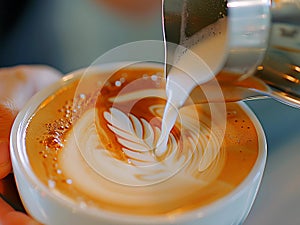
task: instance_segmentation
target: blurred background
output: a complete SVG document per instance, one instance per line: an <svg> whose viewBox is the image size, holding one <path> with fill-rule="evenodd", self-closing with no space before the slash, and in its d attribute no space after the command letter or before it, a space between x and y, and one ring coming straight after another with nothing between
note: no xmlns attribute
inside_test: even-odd
<svg viewBox="0 0 300 225"><path fill-rule="evenodd" d="M161 1L153 0L150 5L148 0L141 0L137 9L125 5L123 11L117 6L126 1L120 0L40 0L0 0L0 20L0 67L21 64L46 64L52 66L65 73L90 65L95 59L111 49L125 43L141 40L162 40L161 17L161 12L154 7L155 2ZM115 1L116 6L112 5Z"/></svg>
<svg viewBox="0 0 300 225"><path fill-rule="evenodd" d="M45 64L60 70L64 74L83 67L89 66L95 59L111 49L129 42L141 40L162 40L161 13L158 7L151 5L161 2L157 0L140 0L137 9L133 10L134 6L130 5L130 1L122 0L24 0L0 0L0 67L12 66L22 64ZM266 133L269 153L266 170L258 196L253 208L245 223L247 225L259 224L266 225L298 225L300 221L300 161L300 109L295 109L277 102L271 99L264 99L247 102L259 119ZM119 6L125 6L125 12L118 7L111 7L114 2Z"/></svg>

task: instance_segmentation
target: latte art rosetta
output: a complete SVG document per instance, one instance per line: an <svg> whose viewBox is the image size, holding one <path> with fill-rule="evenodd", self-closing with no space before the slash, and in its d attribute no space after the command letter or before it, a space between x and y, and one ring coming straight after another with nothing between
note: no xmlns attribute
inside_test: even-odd
<svg viewBox="0 0 300 225"><path fill-rule="evenodd" d="M114 158L110 151L106 149L99 139L94 121L95 115L94 110L88 110L76 124L66 140L66 144L61 156L60 162L63 170L67 176L71 178L75 185L83 192L87 193L100 200L116 204L123 204L132 207L151 207L161 201L161 204L171 203L180 201L184 195L181 191L183 191L187 194L207 185L212 180L216 178L222 166L221 159L210 168L202 174L198 171L200 162L206 151L217 151L217 149L207 148L208 138L210 135L210 131L205 125L201 126L201 135L199 136L197 130L192 131L190 127L195 127L195 121L190 118L185 121L184 115L182 116L184 133L179 144L174 136L171 134L168 146L169 148L167 153L163 159L158 159L153 152L156 141L160 134L159 128L154 128L144 119L140 120L132 115L127 115L116 109L111 109L104 114L109 128L116 136L119 143L122 147L124 154L128 160L125 161ZM209 161L204 163L211 164L215 157L208 157ZM80 135L80 139L76 140L76 135ZM154 198L158 194L161 199ZM162 196L161 193L167 193ZM76 164L72 163L76 160Z"/></svg>
<svg viewBox="0 0 300 225"><path fill-rule="evenodd" d="M104 178L119 184L132 186L149 185L160 182L170 178L181 170L186 176L196 174L199 168L207 168L215 158L220 146L219 141L215 135L212 135L208 127L203 123L200 128L196 125L200 122L194 118L184 118L189 115L181 115L183 134L178 141L171 132L170 134L167 154L160 158L154 154L154 150L157 140L160 135L160 128L151 126L149 122L144 119L140 119L131 114L127 115L115 108L111 108L109 111L104 113L104 117L111 132L115 134L123 152L127 159L126 161L119 160L113 157L109 150L105 149L105 144L101 143L97 133L94 110L87 111L82 118L78 121L66 142L65 151L70 147L73 151L75 145L81 153L86 163L96 172ZM209 139L214 139L215 146L207 146ZM204 182L195 177L195 182ZM79 137L80 141L76 141L76 137ZM164 106L157 106L162 109ZM153 115L157 117L162 115ZM201 131L199 137L199 129Z"/></svg>
<svg viewBox="0 0 300 225"><path fill-rule="evenodd" d="M249 118L237 104L227 104L227 123L224 140L217 130L212 129L211 108L217 109L218 105L191 105L183 107L177 112L179 116L168 138L167 151L162 155L156 156L155 149L161 135L162 120L166 99L164 90L165 86L161 68L124 68L114 73L93 73L85 77L86 83L79 79L75 79L44 101L28 123L26 141L27 152L29 161L38 178L55 193L77 203L79 207L97 207L105 210L130 214L147 215L179 213L206 205L229 193L247 176L257 157L257 138L254 126ZM217 121L213 127L218 128Z"/></svg>

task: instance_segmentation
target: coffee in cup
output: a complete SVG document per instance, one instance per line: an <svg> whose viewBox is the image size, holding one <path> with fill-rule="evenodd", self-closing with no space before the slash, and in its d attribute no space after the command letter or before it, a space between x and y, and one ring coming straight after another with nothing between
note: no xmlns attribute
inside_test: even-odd
<svg viewBox="0 0 300 225"><path fill-rule="evenodd" d="M185 221L198 219L199 215L192 218L191 215L199 213L220 204L224 201L231 201L235 193L245 191L244 183L256 183L249 185L252 201L246 203L239 215L239 222L247 215L256 193L265 161L265 142L262 131L254 117L241 103L226 103L226 127L218 127L218 123L212 124L213 107L218 108L218 103L210 104L191 104L179 109L177 121L168 138L168 149L162 157L155 154L155 148L161 135L162 117L166 100L165 91L165 81L163 77L163 66L155 64L134 64L122 67L106 66L79 71L74 75L67 76L56 88L44 92L34 107L28 107L27 116L18 132L22 138L21 147L13 148L13 163L19 159L26 166L15 165L17 173L24 172L34 180L42 189L38 198L48 195L54 202L58 200L60 207L69 208L69 216L74 212L89 211L105 217L109 224L126 224L126 220L118 221L113 215L123 216L128 219L128 224L167 224L177 218L176 224L189 224ZM42 222L47 224L51 219L43 217L42 213L35 215L33 207L26 204L26 197L23 197L25 206L32 215ZM41 208L56 208L43 203ZM70 221L66 213L61 221ZM93 215L77 218L77 222ZM103 221L97 215L95 221ZM152 218L151 223L144 218ZM260 175L254 179L259 170ZM232 214L233 221L236 216ZM216 206L213 211L221 206ZM227 215L230 221L231 215Z"/></svg>

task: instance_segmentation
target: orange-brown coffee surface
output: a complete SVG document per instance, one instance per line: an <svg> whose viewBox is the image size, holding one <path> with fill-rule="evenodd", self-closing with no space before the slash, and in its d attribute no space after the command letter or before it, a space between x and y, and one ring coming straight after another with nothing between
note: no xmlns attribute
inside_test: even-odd
<svg viewBox="0 0 300 225"><path fill-rule="evenodd" d="M217 92L221 89L224 96L215 96L214 98L210 96L209 101L220 102L226 101L227 102L234 102L242 100L252 96L256 96L260 94L255 92L269 92L269 87L265 83L256 77L252 76L248 76L246 77L240 74L223 71L216 75L216 79L213 79L194 88L190 94L193 99L199 103L207 103L208 101L206 94L208 94L203 92L203 88L208 89L212 92Z"/></svg>
<svg viewBox="0 0 300 225"><path fill-rule="evenodd" d="M145 130L144 124L148 125L147 129L153 129L153 143L157 141L162 121L159 112L163 112L165 101L163 97L152 95L146 97L130 99L131 93L137 93L141 95L148 90L152 90L148 93L160 92L164 90L164 83L161 78L163 73L161 69L149 68L124 68L113 74L95 73L84 78L84 83L79 78L72 81L43 101L28 123L26 138L26 148L30 164L34 172L41 181L51 189L60 192L68 198L77 202L81 207L94 206L106 210L134 214L154 215L159 214L174 214L210 204L235 189L247 176L255 163L258 153L258 137L253 123L240 106L235 103L226 103L227 113L227 122L225 136L218 156L205 171L189 170L189 163L184 164L179 172L166 179L146 185L131 185L122 184L106 178L97 173L90 164L81 168L79 163L73 170L65 170L64 160L72 161L76 165L75 159L86 160L79 154L73 158L65 158L70 155L70 147L68 147L68 155L64 153L66 146L70 146L71 134L73 130L85 117L86 113L95 110L94 118L97 135L101 144L98 151L104 151L115 160L132 166L143 165L144 161L135 158L138 153L137 149L133 151L133 155L128 155L125 146L128 141L120 137L124 132L115 126L114 122L108 121L108 115L113 115L112 108L123 116L127 116L133 124L141 124L141 126L133 126L133 129ZM77 169L78 175L85 171L91 174L90 178L95 178L101 188L109 187L112 200L106 198L106 196L85 190L78 181L87 182L84 177L71 176ZM186 154L182 137L188 139L193 135L178 121L171 132L179 149L173 160L180 159L181 154ZM211 114L209 104L195 105L196 112L206 130L212 128L209 119ZM135 192L146 204L131 202L134 197ZM185 175L181 170L192 171L187 180L187 185L183 182ZM167 191L169 187L179 197L173 198ZM191 155L190 161L197 160L199 153ZM206 141L210 139L209 135L206 135ZM170 145L175 143L168 141ZM196 180L202 178L201 182ZM164 159L157 159L159 162Z"/></svg>

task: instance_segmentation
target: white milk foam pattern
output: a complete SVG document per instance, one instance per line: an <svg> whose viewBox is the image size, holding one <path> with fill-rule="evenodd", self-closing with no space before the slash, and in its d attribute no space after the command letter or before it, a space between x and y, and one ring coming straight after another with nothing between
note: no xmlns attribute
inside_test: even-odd
<svg viewBox="0 0 300 225"><path fill-rule="evenodd" d="M126 114L116 108L112 107L103 114L110 130L116 135L118 143L122 146L122 150L130 160L124 161L114 158L109 150L105 149L99 138L95 121L97 114L97 109L93 108L84 113L82 117L78 120L67 137L65 146L60 155L60 165L66 176L70 178L76 188L96 199L114 204L121 204L132 206L151 206L159 203L166 204L171 204L178 201L193 192L208 184L217 177L222 167L224 158L220 152L220 138L207 126L211 118L201 117L201 123L198 117L197 106L193 105L179 109L180 120L175 123L181 128L180 147L177 140L171 133L168 145L168 149L162 158L158 158L154 153L157 139L161 132L159 128L152 127L149 121L142 118L138 118L131 114ZM150 110L154 116L162 117L164 105L152 105ZM148 95L147 91L142 91L138 95L126 94L118 97L119 101L126 101L129 96L141 97ZM163 90L155 93L164 94ZM148 91L153 94L153 89Z"/></svg>

